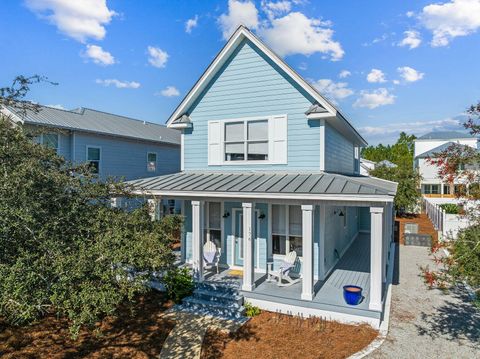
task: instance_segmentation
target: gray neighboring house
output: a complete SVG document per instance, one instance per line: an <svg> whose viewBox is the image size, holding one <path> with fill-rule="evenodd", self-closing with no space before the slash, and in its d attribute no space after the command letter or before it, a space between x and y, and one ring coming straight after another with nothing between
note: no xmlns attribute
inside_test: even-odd
<svg viewBox="0 0 480 359"><path fill-rule="evenodd" d="M28 111L24 114L12 108L1 107L1 112L10 117L14 122L19 123L28 128L41 130L42 134L37 137L38 142L55 149L57 153L66 159L75 163L89 162L98 172L101 179L110 176L130 180L178 172L180 168L180 135L178 131L169 129L162 125L86 108L80 108L72 110L63 110L42 105L39 112Z"/></svg>

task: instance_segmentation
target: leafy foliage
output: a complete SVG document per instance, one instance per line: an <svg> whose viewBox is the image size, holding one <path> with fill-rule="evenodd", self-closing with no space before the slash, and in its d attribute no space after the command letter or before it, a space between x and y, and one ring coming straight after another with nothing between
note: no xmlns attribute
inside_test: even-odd
<svg viewBox="0 0 480 359"><path fill-rule="evenodd" d="M450 214L458 214L460 213L460 209L458 205L453 203L443 203L445 204L440 204L439 206L445 213Z"/></svg>
<svg viewBox="0 0 480 359"><path fill-rule="evenodd" d="M0 117L0 314L12 323L21 324L32 322L47 313L53 313L70 318L74 335L82 325L92 326L105 315L113 313L123 300L132 300L136 294L146 291L145 282L153 271L162 271L171 267L174 259L170 246L174 239L172 233L179 229L180 222L171 220L156 222L151 221L147 208L143 207L130 213L110 207L110 197L129 195L129 187L109 180L101 183L87 167L73 165L56 155L55 151L34 143L26 132L20 127L15 127L8 119Z"/></svg>
<svg viewBox="0 0 480 359"><path fill-rule="evenodd" d="M399 138L395 144L385 146L381 144L365 148L362 153L363 158L376 162L387 160L397 165L397 167L392 168L381 165L368 173L372 176L396 182L398 183L397 193L395 199L395 207L400 213L413 212L417 206L420 195L418 189L420 181L420 175L413 169L414 144L415 136L402 132Z"/></svg>
<svg viewBox="0 0 480 359"><path fill-rule="evenodd" d="M180 303L185 297L189 296L193 293L194 287L194 282L193 277L188 268L173 268L167 272L163 279L167 292L168 297L176 303Z"/></svg>
<svg viewBox="0 0 480 359"><path fill-rule="evenodd" d="M244 306L246 311L245 310L245 315L248 317L253 317L258 315L262 313L261 312L260 308L253 305L247 302Z"/></svg>

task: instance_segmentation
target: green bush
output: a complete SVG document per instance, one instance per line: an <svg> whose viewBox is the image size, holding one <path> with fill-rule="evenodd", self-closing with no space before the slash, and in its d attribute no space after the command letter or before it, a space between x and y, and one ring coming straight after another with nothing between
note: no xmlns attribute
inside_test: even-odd
<svg viewBox="0 0 480 359"><path fill-rule="evenodd" d="M448 214L459 214L460 212L460 210L457 204L451 203L443 203L445 204L440 204L439 207Z"/></svg>
<svg viewBox="0 0 480 359"><path fill-rule="evenodd" d="M168 297L176 303L180 303L185 297L189 296L193 293L194 287L194 282L193 277L188 268L176 268L169 270L166 274L163 279L167 292Z"/></svg>
<svg viewBox="0 0 480 359"><path fill-rule="evenodd" d="M253 317L259 315L261 312L260 308L257 307L247 302L244 306L246 310L245 315L248 317Z"/></svg>

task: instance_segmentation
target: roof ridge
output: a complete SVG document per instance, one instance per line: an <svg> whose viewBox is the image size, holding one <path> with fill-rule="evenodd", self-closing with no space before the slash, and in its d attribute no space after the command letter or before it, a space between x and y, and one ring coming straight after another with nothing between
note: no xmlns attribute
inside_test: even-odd
<svg viewBox="0 0 480 359"><path fill-rule="evenodd" d="M156 125L160 126L164 128L166 128L168 127L164 125L159 123L155 123L150 121L141 120L136 118L129 117L124 115L115 114L113 113L95 109L90 108L86 107L79 107L82 109L105 114L123 118L129 120L143 123L144 124L149 124Z"/></svg>

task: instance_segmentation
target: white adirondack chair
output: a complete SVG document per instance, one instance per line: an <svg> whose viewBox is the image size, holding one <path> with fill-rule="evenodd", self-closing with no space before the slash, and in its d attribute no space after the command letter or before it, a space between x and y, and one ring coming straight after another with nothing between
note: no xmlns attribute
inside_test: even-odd
<svg viewBox="0 0 480 359"><path fill-rule="evenodd" d="M278 270L274 271L273 268L273 263L268 263L269 267L268 270L268 274L267 281L277 280L277 286L282 287L290 286L300 281L300 278L295 279L290 276L290 272L295 266L297 255L295 251L290 251L285 257L283 261ZM285 280L287 283L282 282Z"/></svg>
<svg viewBox="0 0 480 359"><path fill-rule="evenodd" d="M204 245L203 249L203 253L206 267L216 267L217 271L217 275L219 272L219 262L221 253L221 249L217 249L216 245L212 242L212 241L208 240L207 241Z"/></svg>

